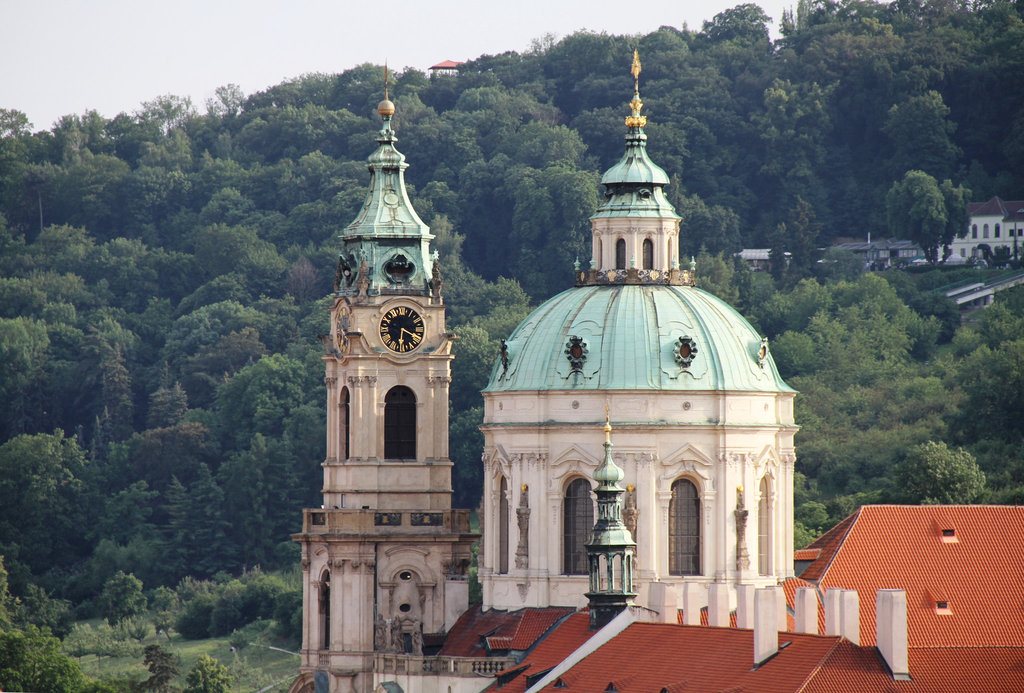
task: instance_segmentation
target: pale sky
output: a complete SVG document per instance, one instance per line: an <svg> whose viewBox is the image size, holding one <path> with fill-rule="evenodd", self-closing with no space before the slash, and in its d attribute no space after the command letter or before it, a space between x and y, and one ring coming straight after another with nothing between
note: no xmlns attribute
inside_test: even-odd
<svg viewBox="0 0 1024 693"><path fill-rule="evenodd" d="M189 96L200 113L216 88L234 82L248 95L306 73L337 73L366 62L424 70L445 59L461 61L487 54L528 50L532 40L550 33L560 38L581 29L612 34L646 34L663 25L696 29L720 11L741 4L742 0L627 2L620 0L392 0L379 2L346 0L197 0L0 0L0 107L24 111L36 130L49 129L61 115L96 110L105 117L138 110L142 102L164 94ZM765 0L758 2L777 28L783 9L793 6L796 0Z"/></svg>

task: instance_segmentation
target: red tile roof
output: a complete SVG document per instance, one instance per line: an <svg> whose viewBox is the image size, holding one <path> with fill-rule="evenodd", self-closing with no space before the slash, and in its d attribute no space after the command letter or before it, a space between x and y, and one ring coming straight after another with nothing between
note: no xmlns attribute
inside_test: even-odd
<svg viewBox="0 0 1024 693"><path fill-rule="evenodd" d="M456 69L465 62L458 62L450 60L444 60L430 67L431 70L438 69Z"/></svg>
<svg viewBox="0 0 1024 693"><path fill-rule="evenodd" d="M816 549L820 551L819 556L798 577L812 582L817 581L828 567L853 524L856 517L856 513L843 520L809 545L806 549Z"/></svg>
<svg viewBox="0 0 1024 693"><path fill-rule="evenodd" d="M575 612L554 628L529 652L521 663L508 669L505 673L520 670L520 674L510 681L499 686L500 680L491 686L492 691L499 689L504 693L520 693L526 690L528 677L534 676L552 668L564 660L594 634L590 629L590 619L589 612Z"/></svg>
<svg viewBox="0 0 1024 693"><path fill-rule="evenodd" d="M968 214L971 216L980 216L999 215L1009 219L1021 210L1024 206L1024 201L1001 200L997 195L985 202L968 204Z"/></svg>
<svg viewBox="0 0 1024 693"><path fill-rule="evenodd" d="M794 553L794 560L799 561L812 561L818 558L821 553L821 549L803 548L805 549L797 549Z"/></svg>
<svg viewBox="0 0 1024 693"><path fill-rule="evenodd" d="M686 691L723 691L731 689L763 693L798 691L840 643L840 638L786 633L779 633L780 644L788 643L777 655L755 668L753 660L753 631L747 630L666 624L634 623L560 677L562 687L555 688L556 680L542 690L599 692L608 690L610 683L620 693L660 691L664 688Z"/></svg>
<svg viewBox="0 0 1024 693"><path fill-rule="evenodd" d="M1024 550L1024 506L908 506L880 505L863 507L810 545L823 551L800 577L816 584L820 593L829 588L857 589L860 602L860 640L863 645L875 644L875 594L879 588L906 589L908 605L908 639L910 647L1024 647L1024 570L1020 567ZM937 613L935 601L948 601L949 614ZM955 531L955 542L942 535L945 528Z"/></svg>
<svg viewBox="0 0 1024 693"><path fill-rule="evenodd" d="M463 614L450 630L439 653L443 656L483 657L493 650L527 650L558 620L573 612L572 607L526 608L511 612L493 609L484 612L478 604L473 606Z"/></svg>

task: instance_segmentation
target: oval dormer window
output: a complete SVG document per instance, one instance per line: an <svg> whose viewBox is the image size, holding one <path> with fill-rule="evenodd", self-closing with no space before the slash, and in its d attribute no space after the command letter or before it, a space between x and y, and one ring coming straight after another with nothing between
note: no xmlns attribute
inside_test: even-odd
<svg viewBox="0 0 1024 693"><path fill-rule="evenodd" d="M415 268L414 264L404 255L398 254L391 258L385 263L383 268L385 274L392 283L402 283L406 282L413 272Z"/></svg>

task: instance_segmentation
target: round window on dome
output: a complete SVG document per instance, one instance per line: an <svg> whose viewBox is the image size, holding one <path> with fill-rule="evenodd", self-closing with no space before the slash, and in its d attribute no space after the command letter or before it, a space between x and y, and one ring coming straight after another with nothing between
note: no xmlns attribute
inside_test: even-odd
<svg viewBox="0 0 1024 693"><path fill-rule="evenodd" d="M688 336L682 336L677 340L674 352L675 359L678 365L684 369L690 366L698 352L696 342Z"/></svg>

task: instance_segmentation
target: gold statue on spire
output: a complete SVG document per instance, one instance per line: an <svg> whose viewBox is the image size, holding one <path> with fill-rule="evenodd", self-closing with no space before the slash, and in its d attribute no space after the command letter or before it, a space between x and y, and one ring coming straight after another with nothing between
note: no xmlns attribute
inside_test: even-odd
<svg viewBox="0 0 1024 693"><path fill-rule="evenodd" d="M638 79L641 71L641 63L639 57L638 50L634 50L634 54L630 72L634 78L634 96L630 103L631 111L631 115L626 117L625 123L629 128L640 127L646 126L646 117L640 114L643 104L640 98L639 93Z"/></svg>

